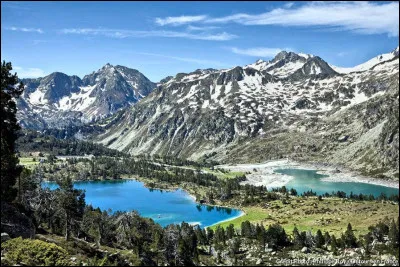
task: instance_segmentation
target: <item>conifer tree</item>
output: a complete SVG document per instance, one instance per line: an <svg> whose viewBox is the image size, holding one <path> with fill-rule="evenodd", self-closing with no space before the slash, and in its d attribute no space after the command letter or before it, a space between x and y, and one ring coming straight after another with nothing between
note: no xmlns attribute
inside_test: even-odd
<svg viewBox="0 0 400 267"><path fill-rule="evenodd" d="M231 224L227 227L226 232L227 239L232 239L234 237L235 233L234 225L232 224Z"/></svg>
<svg viewBox="0 0 400 267"><path fill-rule="evenodd" d="M302 248L304 245L304 241L302 237L297 228L296 226L293 230L293 242L295 247L298 248Z"/></svg>
<svg viewBox="0 0 400 267"><path fill-rule="evenodd" d="M343 240L346 247L348 247L353 248L357 246L357 241L355 236L354 235L351 224L349 223L347 227L347 229L345 233L344 234L344 240Z"/></svg>
<svg viewBox="0 0 400 267"><path fill-rule="evenodd" d="M323 236L321 231L319 230L318 230L315 237L315 247L318 248L322 248L322 247L325 243L324 236Z"/></svg>
<svg viewBox="0 0 400 267"><path fill-rule="evenodd" d="M338 245L337 244L336 237L333 235L332 234L331 241L331 250L333 254L333 255L337 255L338 252L337 247Z"/></svg>
<svg viewBox="0 0 400 267"><path fill-rule="evenodd" d="M18 190L13 187L15 186L17 177L21 174L22 168L18 163L19 161L15 153L15 142L17 138L17 131L21 128L17 122L16 114L17 110L15 100L12 98L17 98L23 93L23 84L19 83L17 74L11 74L12 67L11 62L6 63L4 60L1 67L1 109L0 113L1 119L1 154L1 194L2 200L10 202L15 199Z"/></svg>
<svg viewBox="0 0 400 267"><path fill-rule="evenodd" d="M74 189L73 184L71 178L67 177L68 178L59 179L57 182L60 188L57 195L59 204L60 212L62 212L62 217L65 224L65 239L68 240L69 238L72 226L76 226L78 221L83 217L85 205L85 194L83 190Z"/></svg>
<svg viewBox="0 0 400 267"><path fill-rule="evenodd" d="M324 238L325 244L330 244L331 238L330 234L328 234L330 233L326 231L324 235Z"/></svg>
<svg viewBox="0 0 400 267"><path fill-rule="evenodd" d="M365 252L366 255L370 255L371 251L371 245L373 241L373 237L371 233L372 232L368 232L367 234L363 236L363 242L362 242Z"/></svg>

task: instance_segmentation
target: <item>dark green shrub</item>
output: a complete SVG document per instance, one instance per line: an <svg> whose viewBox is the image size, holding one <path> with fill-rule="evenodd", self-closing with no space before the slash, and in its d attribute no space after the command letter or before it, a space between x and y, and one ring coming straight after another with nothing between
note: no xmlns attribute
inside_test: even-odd
<svg viewBox="0 0 400 267"><path fill-rule="evenodd" d="M45 242L40 240L24 239L20 237L18 238L11 239L1 244L1 249L4 254L4 259L6 263L12 265L17 264L21 264L31 266L37 266L41 265L48 266L62 266L69 265L68 256L66 250L54 244Z"/></svg>

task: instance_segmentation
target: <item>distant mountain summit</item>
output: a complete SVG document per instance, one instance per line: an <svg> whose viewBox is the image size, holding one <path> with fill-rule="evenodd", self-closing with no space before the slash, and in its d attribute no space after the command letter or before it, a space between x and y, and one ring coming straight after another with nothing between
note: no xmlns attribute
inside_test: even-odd
<svg viewBox="0 0 400 267"><path fill-rule="evenodd" d="M253 68L260 71L264 71L274 76L281 78L287 77L294 73L294 72L302 67L306 63L308 59L313 58L313 56L308 54L297 54L293 52L281 51L270 61L266 61L259 59L255 63L245 66L247 68Z"/></svg>
<svg viewBox="0 0 400 267"><path fill-rule="evenodd" d="M331 66L333 69L339 73L343 73L358 72L367 70L375 66L380 63L391 60L399 56L399 46L392 51L392 52L379 55L369 60L368 61L358 65L357 66L348 68L344 67Z"/></svg>
<svg viewBox="0 0 400 267"><path fill-rule="evenodd" d="M318 56L314 56L307 59L303 66L295 71L294 73L289 76L296 79L308 77L311 75L325 75L323 76L335 75L338 73L332 69L326 62L319 57Z"/></svg>
<svg viewBox="0 0 400 267"><path fill-rule="evenodd" d="M83 77L71 76L58 72L53 73L43 78L31 79L23 79L25 86L24 94L18 101L18 117L24 127L39 129L50 127L62 128L68 125L80 125L107 117L136 103L150 94L155 87L165 97L170 98L170 103L176 103L175 107L181 106L181 112L188 111L195 107L202 109L223 109L225 113L232 117L243 116L247 119L241 119L241 125L235 125L236 132L243 134L240 128L245 127L247 132L256 134L259 129L255 122L264 119L265 114L284 121L286 111L304 109L327 110L338 106L356 102L364 97L351 98L355 89L339 87L342 93L328 91L339 85L339 81L343 75L352 72L366 71L382 63L398 58L399 47L390 53L381 55L353 68L340 68L329 64L319 57L309 54L281 51L271 60L267 61L260 59L253 63L242 67L238 66L228 69L198 69L189 73L181 73L164 78L157 84L150 81L137 70L118 65L114 66L108 63L101 68ZM254 101L242 107L242 104L250 100ZM240 115L245 109L249 113ZM311 83L309 79L320 81ZM308 88L306 93L303 88ZM331 78L325 82L321 81Z"/></svg>
<svg viewBox="0 0 400 267"><path fill-rule="evenodd" d="M22 80L25 85L24 96L29 98L29 102L33 104L41 105L48 104L52 104L56 102L65 96L74 93L79 92L79 87L82 86L82 81L79 77L75 76L69 76L63 73L59 72L55 72L45 77L36 79L24 79Z"/></svg>
<svg viewBox="0 0 400 267"><path fill-rule="evenodd" d="M122 108L132 105L150 93L156 85L148 79L139 71L122 66L113 66L108 63L97 71L85 76L81 79L77 76L69 76L63 73L55 72L43 78L21 80L25 85L25 89L21 98L17 101L18 107L18 117L22 125L27 128L42 129L48 127L52 127L61 128L70 125L80 125L88 122L92 122L110 115Z"/></svg>

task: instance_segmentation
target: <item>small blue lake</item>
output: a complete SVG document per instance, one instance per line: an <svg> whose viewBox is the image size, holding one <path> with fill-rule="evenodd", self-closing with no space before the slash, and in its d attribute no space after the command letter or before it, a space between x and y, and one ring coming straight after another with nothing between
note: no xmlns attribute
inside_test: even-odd
<svg viewBox="0 0 400 267"><path fill-rule="evenodd" d="M285 185L287 189L293 188L297 190L298 194L308 191L311 189L318 194L323 194L327 192L332 194L332 191L344 191L348 196L352 191L354 195L355 194L362 194L369 195L371 194L377 197L383 193L384 193L388 196L395 194L398 195L400 191L396 188L394 188L371 184L366 183L350 182L333 182L323 181L320 179L329 175L318 174L316 170L294 169L286 168L288 169L277 169L273 172L288 175L295 177Z"/></svg>
<svg viewBox="0 0 400 267"><path fill-rule="evenodd" d="M171 224L179 224L183 222L198 224L202 227L206 227L219 222L237 217L242 214L241 210L203 205L196 203L187 193L182 190L170 191L153 190L145 187L144 184L135 180L112 180L108 181L82 181L74 183L74 187L78 189L84 189L86 192L86 204L90 204L94 207L98 207L103 210L111 209L114 212L118 210L123 211L130 211L135 210L139 212L141 216L151 218L156 222L163 226ZM46 182L42 185L51 189L55 189L58 187L56 183L50 182Z"/></svg>

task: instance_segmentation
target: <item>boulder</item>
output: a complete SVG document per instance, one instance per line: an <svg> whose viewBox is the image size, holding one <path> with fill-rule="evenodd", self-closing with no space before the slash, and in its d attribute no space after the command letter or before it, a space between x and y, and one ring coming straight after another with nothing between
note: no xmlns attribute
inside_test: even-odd
<svg viewBox="0 0 400 267"><path fill-rule="evenodd" d="M35 234L35 227L32 221L29 217L22 213L14 206L4 202L1 202L1 232L7 233L12 238L20 237L25 238L33 238Z"/></svg>
<svg viewBox="0 0 400 267"><path fill-rule="evenodd" d="M307 247L303 247L301 250L302 253L309 253L309 249Z"/></svg>
<svg viewBox="0 0 400 267"><path fill-rule="evenodd" d="M297 99L294 104L291 108L292 110L301 109L310 109L315 108L316 105L312 101L305 97L300 97L302 98Z"/></svg>
<svg viewBox="0 0 400 267"><path fill-rule="evenodd" d="M1 243L5 242L10 239L10 236L6 233L1 233Z"/></svg>

